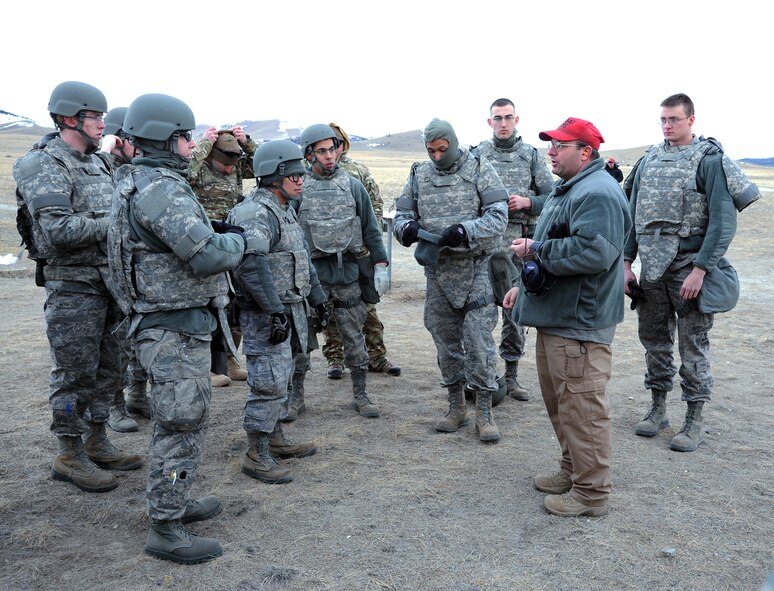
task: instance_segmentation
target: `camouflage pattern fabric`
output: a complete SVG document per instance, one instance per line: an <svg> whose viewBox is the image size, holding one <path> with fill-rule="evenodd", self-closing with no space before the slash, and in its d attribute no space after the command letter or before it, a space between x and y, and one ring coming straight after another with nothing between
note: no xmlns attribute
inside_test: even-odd
<svg viewBox="0 0 774 591"><path fill-rule="evenodd" d="M53 414L51 430L56 436L73 437L83 434L87 425L78 419L89 408L91 417L90 421L96 423L106 423L113 393L121 389L123 373L121 343L114 333L122 316L114 300L106 295L58 291L47 288L47 296L44 308L52 365L49 381L49 401Z"/></svg>
<svg viewBox="0 0 774 591"><path fill-rule="evenodd" d="M646 364L645 389L670 392L673 388L673 379L677 369L674 363L675 328L678 333L678 349L681 357L680 374L683 401L710 401L713 383L710 366L710 350L709 332L714 322L714 315L700 313L696 300L683 300L679 293L684 280L692 270L692 266L688 265L675 269L669 268L658 281L651 281L641 274L640 285L643 290L637 307L639 338L646 351Z"/></svg>
<svg viewBox="0 0 774 591"><path fill-rule="evenodd" d="M293 366L293 357L290 337L282 343L273 346L269 341L271 327L269 314L244 309L240 314L240 323L244 337L243 350L247 360L248 382L249 389L244 411L244 429L249 433L272 433L278 421L287 416L287 405L288 383L291 377Z"/></svg>
<svg viewBox="0 0 774 591"><path fill-rule="evenodd" d="M150 378L150 398L153 420L153 431L148 460L148 481L146 493L149 518L153 520L174 520L182 517L189 497L189 491L200 465L206 437L211 399L210 370L210 335L191 335L159 329L146 329L137 334L137 351L139 362Z"/></svg>
<svg viewBox="0 0 774 591"><path fill-rule="evenodd" d="M667 142L651 147L640 164L637 204L634 221L639 255L644 276L650 281L658 280L674 259L678 252L680 237L705 235L709 220L706 195L699 192L696 183L696 172L701 161L711 144L694 137L692 143L684 146L670 146Z"/></svg>
<svg viewBox="0 0 774 591"><path fill-rule="evenodd" d="M254 178L254 174L252 170L252 158L257 146L253 140L249 140L247 145L241 147L245 152L230 174L221 174L214 169L210 157L213 145L209 140L201 139L192 152L188 172L188 181L198 198L199 202L203 205L209 219L222 221L226 219L228 213L244 194L243 179Z"/></svg>
<svg viewBox="0 0 774 591"><path fill-rule="evenodd" d="M496 391L496 359L493 333L497 320L497 309L494 302L468 311L452 306L443 288L432 273L432 268L426 267L427 285L423 324L432 336L438 353L438 364L441 371L442 385L446 387L464 380L474 389L484 391ZM466 303L472 303L493 295L488 276L488 261L484 256L475 261L472 270L474 278Z"/></svg>
<svg viewBox="0 0 774 591"><path fill-rule="evenodd" d="M369 360L369 366L378 371L385 363L387 359L387 351L383 339L384 327L377 314L376 305L367 303L367 314L363 329L364 338ZM343 347L341 338L332 308L329 304L329 322L323 332L325 338L325 342L322 348L322 352L329 364L334 363L343 364Z"/></svg>
<svg viewBox="0 0 774 591"><path fill-rule="evenodd" d="M499 356L506 361L519 361L525 354L526 332L523 326L519 325L513 320L512 311L503 308L501 313L502 321L501 336L499 348ZM521 287L521 272L523 265L523 260L513 255L512 259L518 271L513 286L516 287Z"/></svg>
<svg viewBox="0 0 774 591"><path fill-rule="evenodd" d="M384 206L379 187L370 171L366 165L351 158L345 153L338 159L338 165L362 183L368 193L377 221L381 227L383 216L383 208Z"/></svg>
<svg viewBox="0 0 774 591"><path fill-rule="evenodd" d="M357 282L344 285L333 285L320 283L328 301L328 305L333 308L333 314L341 336L344 354L344 365L350 369L355 368L367 369L369 359L366 349L363 327L367 313L366 305L361 298L359 284ZM349 302L350 307L342 307L338 305L343 302ZM354 305L350 305L354 302L358 302Z"/></svg>

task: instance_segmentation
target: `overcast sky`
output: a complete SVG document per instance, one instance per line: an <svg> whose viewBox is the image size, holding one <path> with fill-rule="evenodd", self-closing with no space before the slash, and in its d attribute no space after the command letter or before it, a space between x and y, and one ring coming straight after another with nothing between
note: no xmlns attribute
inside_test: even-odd
<svg viewBox="0 0 774 591"><path fill-rule="evenodd" d="M514 101L521 120L518 129L526 142L539 146L538 131L556 128L568 115L593 121L606 139L601 151L653 144L663 139L658 122L662 99L679 91L688 94L696 105L695 133L717 137L732 158L774 157L771 80L772 22L766 2L743 0L715 3L684 0L595 3L564 0L427 2L412 0L311 2L307 0L204 2L200 7L174 0L102 2L26 0L7 4L0 11L4 26L0 39L4 68L0 108L50 125L46 107L52 89L63 80L82 80L105 92L109 107L126 106L138 95L151 92L168 93L189 103L199 124L223 125L245 120L279 119L300 127L333 120L349 132L370 137L423 128L434 116L450 121L464 143L476 143L492 135L486 121L492 100L504 96Z"/></svg>

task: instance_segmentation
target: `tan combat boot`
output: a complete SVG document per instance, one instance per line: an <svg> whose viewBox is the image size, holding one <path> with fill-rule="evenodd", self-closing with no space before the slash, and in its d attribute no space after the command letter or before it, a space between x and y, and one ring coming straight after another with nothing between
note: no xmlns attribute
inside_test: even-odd
<svg viewBox="0 0 774 591"><path fill-rule="evenodd" d="M147 535L144 550L146 554L162 559L184 564L194 564L211 560L222 555L223 551L217 539L197 536L188 530L182 525L181 520L165 521L151 520L151 525Z"/></svg>
<svg viewBox="0 0 774 591"><path fill-rule="evenodd" d="M235 357L231 356L228 356L227 361L227 376L233 381L246 381L248 376L246 369L242 368Z"/></svg>
<svg viewBox="0 0 774 591"><path fill-rule="evenodd" d="M704 434L702 413L704 401L698 401L696 402L688 402L684 425L679 433L672 438L670 446L672 450L684 452L690 452L695 451L704 440Z"/></svg>
<svg viewBox="0 0 774 591"><path fill-rule="evenodd" d="M449 409L446 415L441 419L435 423L434 428L440 432L454 432L469 423L470 417L467 412L465 396L463 388L465 382L458 382L447 387L448 391Z"/></svg>
<svg viewBox="0 0 774 591"><path fill-rule="evenodd" d="M269 441L270 435L266 433L247 433L249 447L242 461L241 473L269 484L287 483L293 480L293 476L290 470L279 465L269 451Z"/></svg>
<svg viewBox="0 0 774 591"><path fill-rule="evenodd" d="M114 489L119 485L116 477L108 472L102 470L89 459L84 452L83 443L81 437L58 437L58 454L53 463L51 473L54 479L71 483L82 490L89 492L106 492Z"/></svg>
<svg viewBox="0 0 774 591"><path fill-rule="evenodd" d="M647 437L653 437L662 429L666 428L669 424L666 414L666 392L657 390L652 390L652 406L644 418L636 425L635 430L636 435Z"/></svg>
<svg viewBox="0 0 774 591"><path fill-rule="evenodd" d="M366 392L366 379L367 369L363 368L352 368L351 374L353 389L353 395L352 408L361 414L361 416L368 418L374 418L379 416L380 412L378 407L370 401Z"/></svg>
<svg viewBox="0 0 774 591"><path fill-rule="evenodd" d="M500 440L500 435L499 430L494 420L492 410L492 393L487 391L482 391L476 390L476 429L479 435L480 440L486 442L495 442Z"/></svg>
<svg viewBox="0 0 774 591"><path fill-rule="evenodd" d="M132 454L126 453L116 447L112 444L107 436L105 423L91 423L90 424L90 429L83 447L86 454L91 461L98 466L105 469L119 470L123 471L137 469L141 467L143 463L142 457L137 454Z"/></svg>
<svg viewBox="0 0 774 591"><path fill-rule="evenodd" d="M133 380L126 385L124 393L126 409L128 412L142 416L147 419L151 418L150 402L147 389L147 380Z"/></svg>
<svg viewBox="0 0 774 591"><path fill-rule="evenodd" d="M113 431L124 433L129 432L137 432L139 427L138 423L128 415L123 392L120 388L115 394L110 407L108 425Z"/></svg>
<svg viewBox="0 0 774 591"><path fill-rule="evenodd" d="M518 381L518 361L506 361L505 365L506 369L505 376L508 396L519 401L528 401L530 397L526 389L521 387Z"/></svg>
<svg viewBox="0 0 774 591"><path fill-rule="evenodd" d="M269 451L273 456L281 458L287 458L294 457L301 458L310 456L316 454L317 450L314 442L310 442L292 443L285 438L281 422L278 421L269 441Z"/></svg>
<svg viewBox="0 0 774 591"><path fill-rule="evenodd" d="M289 395L287 416L281 420L284 422L291 422L297 420L298 417L306 411L304 399L304 384L306 372L301 371L292 373L291 383L289 387L288 396Z"/></svg>
<svg viewBox="0 0 774 591"><path fill-rule="evenodd" d="M230 386L231 382L231 378L229 376L221 374L216 374L212 372L210 373L211 380L211 387L225 387Z"/></svg>

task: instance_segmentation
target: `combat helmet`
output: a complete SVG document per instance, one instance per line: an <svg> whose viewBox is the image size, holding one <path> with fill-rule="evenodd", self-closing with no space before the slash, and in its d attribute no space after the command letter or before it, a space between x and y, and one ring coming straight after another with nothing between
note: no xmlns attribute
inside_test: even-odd
<svg viewBox="0 0 774 591"><path fill-rule="evenodd" d="M73 117L82 111L91 111L104 113L108 111L106 97L100 90L93 86L82 82L74 81L65 81L56 86L49 99L48 110L52 117L56 115Z"/></svg>
<svg viewBox="0 0 774 591"><path fill-rule="evenodd" d="M107 112L104 119L105 127L103 130L103 135L115 135L119 136L123 134L123 127L125 115L128 109L127 107L116 107Z"/></svg>
<svg viewBox="0 0 774 591"><path fill-rule="evenodd" d="M325 139L332 139L334 143L334 147L338 147L340 143L336 134L332 128L326 124L314 124L309 127L304 129L300 137L300 144L303 154L306 155L314 144Z"/></svg>
<svg viewBox="0 0 774 591"><path fill-rule="evenodd" d="M303 155L298 145L289 140L274 140L261 144L256 150L253 157L253 166L255 174L261 181L261 186L267 186L279 179L295 174L304 174L306 170L303 163Z"/></svg>
<svg viewBox="0 0 774 591"><path fill-rule="evenodd" d="M165 142L178 132L194 130L196 126L194 115L189 106L179 99L168 95L151 93L139 96L130 104L125 115L123 129L126 134L136 139L160 142Z"/></svg>

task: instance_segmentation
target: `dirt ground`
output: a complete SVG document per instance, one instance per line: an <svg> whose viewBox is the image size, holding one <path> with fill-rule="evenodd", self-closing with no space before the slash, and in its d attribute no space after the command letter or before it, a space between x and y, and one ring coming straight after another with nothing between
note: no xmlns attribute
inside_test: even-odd
<svg viewBox="0 0 774 591"><path fill-rule="evenodd" d="M310 458L289 461L296 479L287 485L267 485L239 474L240 460L246 448L241 416L246 393L245 382L214 390L211 423L203 465L193 490L195 495L218 494L226 507L218 518L190 525L195 532L219 538L224 556L205 565L181 566L144 555L146 469L117 474L121 486L105 494L89 494L51 478L49 470L55 451L47 399L49 360L42 311L44 292L18 264L0 270L0 374L3 378L3 419L0 423L0 588L9 590L160 589L203 590L353 591L758 590L774 565L773 461L771 451L774 404L772 380L774 272L769 264L774 202L771 192L739 217L739 232L729 254L742 279L742 297L736 310L717 317L711 335L715 388L712 402L705 407L707 440L694 454L669 451L669 440L681 427L685 406L674 393L668 399L669 428L650 440L634 436L633 427L648 408L649 394L643 389L644 355L636 335L636 316L628 309L614 341L613 376L608 388L613 415L613 491L608 515L598 518L565 518L548 515L542 507L543 494L532 488L533 475L556 470L559 450L537 388L534 360L534 333L528 334L528 354L522 363L522 382L533 395L528 402L505 401L494 410L503 438L498 444L480 444L472 425L452 434L436 434L431 424L447 410L432 342L422 323L424 280L410 250L393 243L392 289L379 306L390 358L404 368L400 378L369 374L368 391L383 413L378 419L363 419L350 409L351 381L329 381L319 350L306 383L308 412L285 429L292 440L314 439L320 451ZM151 424L141 419L139 433L111 435L114 442L128 451L147 452ZM0 245L15 244L10 195L2 195Z"/></svg>

